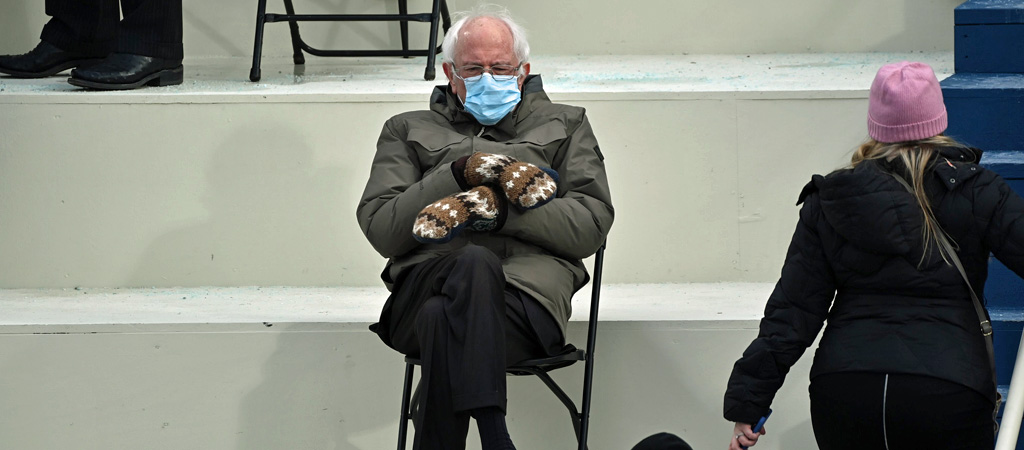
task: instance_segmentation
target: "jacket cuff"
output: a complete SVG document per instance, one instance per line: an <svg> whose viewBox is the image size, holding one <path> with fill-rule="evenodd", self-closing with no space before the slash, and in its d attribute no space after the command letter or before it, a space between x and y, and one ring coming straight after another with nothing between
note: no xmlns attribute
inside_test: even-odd
<svg viewBox="0 0 1024 450"><path fill-rule="evenodd" d="M466 191L470 189L471 187L467 181L465 175L465 171L466 165L470 156L465 156L455 161L451 164L451 170L453 175L461 190Z"/></svg>
<svg viewBox="0 0 1024 450"><path fill-rule="evenodd" d="M756 424L761 418L768 414L769 409L747 403L736 405L724 412L724 418L729 421L750 424Z"/></svg>

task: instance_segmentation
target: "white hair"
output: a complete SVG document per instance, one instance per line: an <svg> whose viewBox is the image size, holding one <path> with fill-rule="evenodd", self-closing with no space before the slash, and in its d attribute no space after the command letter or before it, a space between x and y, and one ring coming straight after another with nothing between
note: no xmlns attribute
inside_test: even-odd
<svg viewBox="0 0 1024 450"><path fill-rule="evenodd" d="M530 48L526 38L526 31L512 19L511 15L507 9L496 5L484 5L467 12L456 13L456 16L461 16L449 29L446 33L441 46L443 55L442 62L454 65L454 59L461 29L464 25L480 18L492 18L502 21L508 27L513 39L513 50L516 57L522 65L529 61Z"/></svg>

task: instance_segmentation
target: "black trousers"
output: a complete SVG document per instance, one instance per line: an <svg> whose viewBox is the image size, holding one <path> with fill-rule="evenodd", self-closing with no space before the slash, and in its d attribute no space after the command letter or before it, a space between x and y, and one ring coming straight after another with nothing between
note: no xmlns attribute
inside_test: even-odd
<svg viewBox="0 0 1024 450"><path fill-rule="evenodd" d="M812 379L810 387L811 417L816 441L821 450L852 450L951 449L990 450L994 445L994 431L992 418L993 404L980 393L961 385L932 377L912 375L854 372L822 375Z"/></svg>
<svg viewBox="0 0 1024 450"><path fill-rule="evenodd" d="M506 284L499 258L486 248L470 245L446 255L418 264L401 277L385 307L379 324L373 328L389 346L407 355L420 357L422 364L422 381L424 388L419 397L422 421L416 431L414 450L464 450L471 410L486 407L506 408L506 366L525 359L555 355L564 349L564 339L554 318L530 296Z"/></svg>
<svg viewBox="0 0 1024 450"><path fill-rule="evenodd" d="M81 52L101 57L113 52L126 53L169 59L183 59L182 5L181 0L119 0L124 19L119 19L118 0L45 0L46 14L52 17L42 30L41 39L68 51Z"/></svg>

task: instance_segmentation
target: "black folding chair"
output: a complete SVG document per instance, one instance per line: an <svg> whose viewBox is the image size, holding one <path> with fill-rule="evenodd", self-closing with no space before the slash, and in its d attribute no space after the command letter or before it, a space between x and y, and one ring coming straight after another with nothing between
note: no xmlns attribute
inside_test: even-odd
<svg viewBox="0 0 1024 450"><path fill-rule="evenodd" d="M448 8L445 0L432 0L432 9L430 13L408 14L407 0L399 0L399 14L296 14L291 0L284 0L286 14L266 13L266 0L258 0L253 60L249 79L254 82L259 81L261 77L260 69L264 27L265 23L289 22L294 64L299 65L305 62L303 51L315 56L356 57L383 56L399 56L404 57L427 56L424 79L429 81L435 79L435 57L440 50L437 43L439 21L442 22L443 31L447 32L451 24ZM400 21L402 50L324 50L311 47L301 38L298 25L299 21ZM408 25L409 21L430 23L429 48L421 50L409 50Z"/></svg>
<svg viewBox="0 0 1024 450"><path fill-rule="evenodd" d="M589 425L594 357L598 320L599 302L605 245L604 243L596 253L593 267L591 303L588 324L588 332L586 350L579 350L570 346L571 351L550 357L522 361L508 368L507 373L514 375L533 375L538 377L566 407L571 417L578 444L578 450L586 450ZM402 399L402 410L399 425L398 450L405 450L408 422L419 423L419 398L422 384L418 384L414 393L412 393L412 383L414 372L414 367L421 364L418 359L407 357ZM582 409L578 410L572 400L549 375L549 371L572 365L578 361L584 361L584 380L582 398Z"/></svg>

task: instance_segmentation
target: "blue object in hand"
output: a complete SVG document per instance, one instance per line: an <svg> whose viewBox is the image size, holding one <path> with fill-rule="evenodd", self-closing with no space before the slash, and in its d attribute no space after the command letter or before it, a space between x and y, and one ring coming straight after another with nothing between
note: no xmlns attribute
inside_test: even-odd
<svg viewBox="0 0 1024 450"><path fill-rule="evenodd" d="M764 425L767 420L772 413L772 409L769 409L768 413L764 416L760 418L756 424L752 428L752 430L755 434L760 432ZM740 446L745 450L749 447L744 446Z"/></svg>

